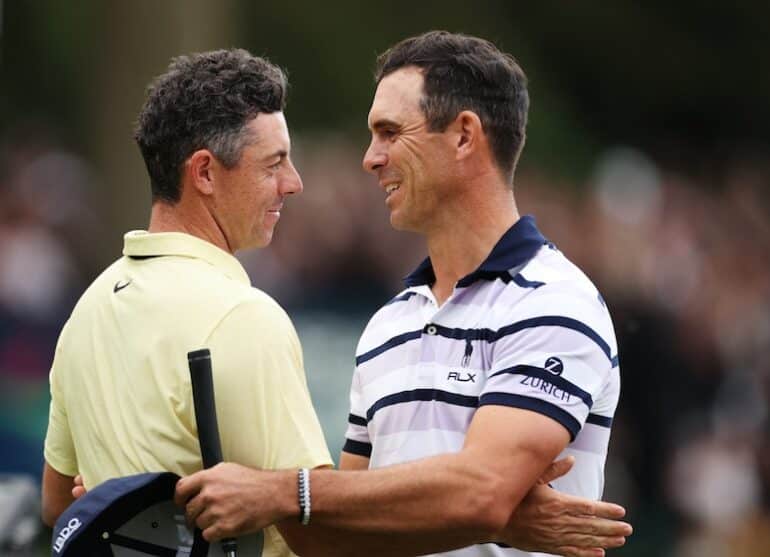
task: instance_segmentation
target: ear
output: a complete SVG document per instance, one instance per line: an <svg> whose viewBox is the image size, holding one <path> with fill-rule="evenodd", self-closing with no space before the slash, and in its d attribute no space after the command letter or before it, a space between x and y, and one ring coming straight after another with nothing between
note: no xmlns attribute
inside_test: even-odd
<svg viewBox="0 0 770 557"><path fill-rule="evenodd" d="M478 150L484 139L484 133L482 124L477 114L472 111L466 110L459 113L452 125L456 134L456 138L457 160L465 159Z"/></svg>
<svg viewBox="0 0 770 557"><path fill-rule="evenodd" d="M203 195L212 195L214 191L214 179L216 167L219 163L212 153L206 149L201 149L196 151L189 157L185 163L185 172L194 188Z"/></svg>

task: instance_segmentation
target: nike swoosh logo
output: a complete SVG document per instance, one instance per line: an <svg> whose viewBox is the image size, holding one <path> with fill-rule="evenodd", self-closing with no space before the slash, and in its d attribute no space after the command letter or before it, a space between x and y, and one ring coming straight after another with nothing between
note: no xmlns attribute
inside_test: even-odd
<svg viewBox="0 0 770 557"><path fill-rule="evenodd" d="M112 292L116 293L121 290L125 288L132 283L130 279L123 284L122 285L120 280L115 285Z"/></svg>

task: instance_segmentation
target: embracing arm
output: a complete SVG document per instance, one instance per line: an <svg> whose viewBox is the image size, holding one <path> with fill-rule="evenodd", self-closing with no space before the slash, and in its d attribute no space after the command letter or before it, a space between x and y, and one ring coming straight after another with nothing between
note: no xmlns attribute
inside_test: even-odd
<svg viewBox="0 0 770 557"><path fill-rule="evenodd" d="M275 522L293 549L301 555L344 554L342 545L352 554L389 555L413 555L444 550L511 537L508 532L513 510L568 441L568 433L562 426L547 417L524 410L487 405L478 411L468 432L465 446L459 453L439 456L375 471L349 471L313 470L311 474L312 502L312 522L308 528L298 525L297 470L268 472L226 464L181 480L177 489L177 504L186 505L188 517L202 527L208 540L251 531ZM616 518L622 515L622 508L601 502L601 511ZM629 528L623 523L603 521L613 525L612 535L623 537ZM361 466L367 459L350 455L354 462ZM602 522L596 534L610 533ZM576 555L598 555L602 553L568 553ZM589 546L607 546L606 541ZM583 545L591 541L583 534Z"/></svg>
<svg viewBox="0 0 770 557"><path fill-rule="evenodd" d="M530 411L496 406L484 406L476 412L467 434L465 444L461 451L396 466L363 472L314 471L311 475L313 494L313 518L316 523L356 531L420 534L440 540L449 532L464 545L492 540L505 526L512 511L569 441L568 432L552 419ZM297 503L292 500L292 513Z"/></svg>
<svg viewBox="0 0 770 557"><path fill-rule="evenodd" d="M568 473L574 464L574 456L553 462L515 510L499 540L521 550L556 554L568 557L603 557L605 548L619 547L625 543L625 537L631 533L631 526L618 520L625 515L625 510L618 505L571 496L548 487L548 483ZM399 550L392 547L392 538L388 533L368 534L355 533L311 524L309 528L299 525L297 519L287 519L278 525L283 536L297 554L305 556L358 556L363 548L368 548L368 556L404 555L403 547L407 544L412 553L436 551L435 544L425 544L418 535L408 541L402 536ZM369 458L343 451L340 458L340 470L368 470Z"/></svg>

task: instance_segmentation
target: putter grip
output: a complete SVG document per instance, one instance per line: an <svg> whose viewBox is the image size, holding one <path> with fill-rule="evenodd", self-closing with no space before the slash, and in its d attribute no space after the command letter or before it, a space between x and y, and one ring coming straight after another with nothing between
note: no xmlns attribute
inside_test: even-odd
<svg viewBox="0 0 770 557"><path fill-rule="evenodd" d="M211 356L209 348L188 352L188 360L193 396L194 407L203 467L209 469L222 461L221 443L219 435L213 383ZM235 556L237 545L236 540L231 538L221 540L221 546L226 556Z"/></svg>
<svg viewBox="0 0 770 557"><path fill-rule="evenodd" d="M221 445L219 436L214 392L210 351L205 349L188 352L188 360L192 386L195 416L198 432L203 468L211 468L222 461Z"/></svg>

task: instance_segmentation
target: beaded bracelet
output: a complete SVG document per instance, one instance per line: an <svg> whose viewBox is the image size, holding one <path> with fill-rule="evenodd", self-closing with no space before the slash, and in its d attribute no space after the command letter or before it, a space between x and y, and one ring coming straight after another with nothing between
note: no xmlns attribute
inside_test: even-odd
<svg viewBox="0 0 770 557"><path fill-rule="evenodd" d="M302 525L308 525L310 520L311 510L310 479L309 470L306 468L300 468L298 475L298 497L300 512L299 520Z"/></svg>

